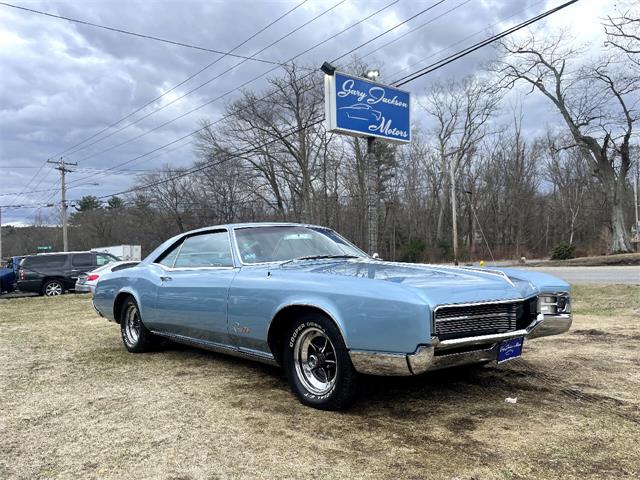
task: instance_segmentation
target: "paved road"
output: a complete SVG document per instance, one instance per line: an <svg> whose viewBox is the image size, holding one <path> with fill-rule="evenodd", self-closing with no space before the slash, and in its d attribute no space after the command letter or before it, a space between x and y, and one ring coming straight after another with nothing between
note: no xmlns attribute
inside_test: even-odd
<svg viewBox="0 0 640 480"><path fill-rule="evenodd" d="M602 266L584 267L564 266L562 267L538 267L532 268L532 270L544 272L559 277L572 284L629 284L640 285L640 267L636 266Z"/></svg>

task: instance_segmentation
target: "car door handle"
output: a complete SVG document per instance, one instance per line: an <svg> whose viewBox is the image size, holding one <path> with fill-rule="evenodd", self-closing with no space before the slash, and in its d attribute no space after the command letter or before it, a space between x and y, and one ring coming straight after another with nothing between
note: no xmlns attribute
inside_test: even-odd
<svg viewBox="0 0 640 480"><path fill-rule="evenodd" d="M163 283L164 282L172 280L172 277L168 276L161 276L160 279Z"/></svg>

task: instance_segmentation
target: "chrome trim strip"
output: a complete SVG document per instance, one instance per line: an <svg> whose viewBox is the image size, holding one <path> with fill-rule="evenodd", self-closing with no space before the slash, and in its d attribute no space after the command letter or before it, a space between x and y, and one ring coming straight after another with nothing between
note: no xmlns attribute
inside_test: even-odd
<svg viewBox="0 0 640 480"><path fill-rule="evenodd" d="M181 343L192 346L227 355L254 360L274 366L279 366L272 354L264 352L240 350L238 348L223 344L202 339L197 339L177 334L157 331L152 331L153 334Z"/></svg>
<svg viewBox="0 0 640 480"><path fill-rule="evenodd" d="M562 334L569 330L572 324L572 317L571 313L562 313L564 314L548 315L544 315L544 318L542 322L530 331L526 338L529 339L533 339L553 335Z"/></svg>
<svg viewBox="0 0 640 480"><path fill-rule="evenodd" d="M486 304L488 305L492 304L511 303L528 300L538 295L533 295L533 296L526 298L519 297L510 299L497 300L489 301L482 301L466 303L441 304L436 306L433 311L435 311L441 308L450 307L461 307L482 305Z"/></svg>
<svg viewBox="0 0 640 480"><path fill-rule="evenodd" d="M94 299L92 299L91 302L92 306L95 311L100 317L105 318L103 314L99 311L97 307L95 306Z"/></svg>
<svg viewBox="0 0 640 480"><path fill-rule="evenodd" d="M511 280L506 273L499 270L490 270L484 269L477 267L456 267L464 270L477 272L479 273L483 273L491 275L496 275L501 277L512 286L515 287L515 284Z"/></svg>
<svg viewBox="0 0 640 480"><path fill-rule="evenodd" d="M235 226L230 229L233 231L233 241L234 253L236 253L238 261L241 267L247 266L248 267L255 266L280 265L291 260L292 259L285 260L264 262L246 263L242 261L242 259L236 236L236 230L240 230L250 228L273 227L300 227L313 229L314 228L330 230L337 235L349 245L363 254L363 259L371 259L371 257L356 246L351 242L330 228L309 224L283 223L281 224L271 224L251 225Z"/></svg>
<svg viewBox="0 0 640 480"><path fill-rule="evenodd" d="M213 227L209 230L203 228L193 232L186 232L178 241L170 246L157 256L150 264L159 266L168 271L172 271L176 270L175 266L175 262L179 256L182 248L186 239L195 236L213 233L226 232L230 250L229 252L232 258L233 266L225 267L188 267L191 269L206 269L210 268L223 269L230 269L239 267L234 256L234 244L231 239L231 230L227 227ZM179 242L177 253L173 263L172 267L168 267L157 262L157 259L161 257L174 246ZM179 267L176 269L184 269Z"/></svg>
<svg viewBox="0 0 640 480"><path fill-rule="evenodd" d="M470 346L479 344L483 344L502 341L507 339L527 336L530 330L526 329L517 330L498 334L493 334L453 339L443 340L440 341L438 347L438 351L465 346Z"/></svg>
<svg viewBox="0 0 640 480"><path fill-rule="evenodd" d="M443 317L438 319L438 321L445 322L451 321L470 320L474 320L490 318L505 318L510 319L514 314L510 312L501 312L499 313L478 314L470 315L465 315L454 317Z"/></svg>
<svg viewBox="0 0 640 480"><path fill-rule="evenodd" d="M387 376L408 376L412 375L407 359L407 354L392 353L368 351L350 350L349 354L354 367L359 373L372 375Z"/></svg>

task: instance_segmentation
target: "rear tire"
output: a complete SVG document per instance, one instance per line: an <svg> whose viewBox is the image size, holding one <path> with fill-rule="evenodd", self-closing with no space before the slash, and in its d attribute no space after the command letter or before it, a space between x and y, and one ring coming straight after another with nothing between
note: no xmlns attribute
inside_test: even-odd
<svg viewBox="0 0 640 480"><path fill-rule="evenodd" d="M156 345L156 338L144 325L141 318L139 308L134 298L130 297L124 301L120 311L120 318L121 335L125 348L132 353L143 353L153 350Z"/></svg>
<svg viewBox="0 0 640 480"><path fill-rule="evenodd" d="M43 283L41 294L44 296L58 296L64 294L64 286L61 281L57 280L50 280Z"/></svg>
<svg viewBox="0 0 640 480"><path fill-rule="evenodd" d="M321 410L340 410L348 408L356 399L358 375L353 366L347 349L340 332L331 320L320 314L306 314L292 322L286 334L283 355L284 366L292 390L302 404Z"/></svg>

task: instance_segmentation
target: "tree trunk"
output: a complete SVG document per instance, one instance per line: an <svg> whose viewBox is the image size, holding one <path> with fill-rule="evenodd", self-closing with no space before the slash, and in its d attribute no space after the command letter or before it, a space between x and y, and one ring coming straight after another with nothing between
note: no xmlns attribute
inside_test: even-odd
<svg viewBox="0 0 640 480"><path fill-rule="evenodd" d="M615 189L616 193L610 204L610 231L612 236L609 249L610 249L609 253L630 253L633 251L631 248L626 229L625 215L623 203L624 193L624 185L618 185L618 188Z"/></svg>

